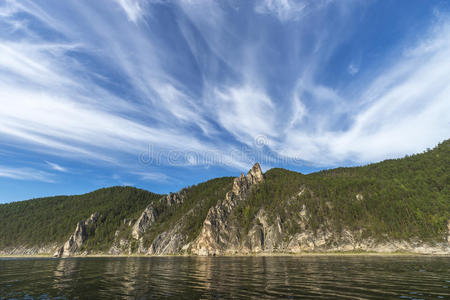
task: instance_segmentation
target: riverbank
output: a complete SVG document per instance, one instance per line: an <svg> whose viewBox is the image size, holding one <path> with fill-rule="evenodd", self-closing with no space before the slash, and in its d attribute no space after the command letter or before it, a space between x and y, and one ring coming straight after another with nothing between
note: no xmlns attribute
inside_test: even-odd
<svg viewBox="0 0 450 300"><path fill-rule="evenodd" d="M96 254L78 255L67 257L68 258L110 258L147 257L151 258L152 257L293 257L316 256L400 256L443 257L450 257L450 254L434 254L426 253L404 252L355 252L350 251L348 252L314 252L292 253L254 253L244 254L240 253L236 254L227 254L215 256L204 256L183 254L175 255L177 254L169 255L156 255L134 254L125 255L125 254L116 255L104 254ZM39 254L37 255L0 255L0 258L56 258L49 254Z"/></svg>

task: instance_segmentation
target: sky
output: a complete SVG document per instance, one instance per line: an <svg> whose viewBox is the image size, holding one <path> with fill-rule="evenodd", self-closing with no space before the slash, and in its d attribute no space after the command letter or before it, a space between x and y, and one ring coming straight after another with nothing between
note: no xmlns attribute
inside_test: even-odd
<svg viewBox="0 0 450 300"><path fill-rule="evenodd" d="M219 0L141 1L137 0L61 1L1 0L0 5L0 203L53 195L85 193L106 186L131 185L158 193L166 193L219 176L237 176L258 161L265 172L274 166L306 173L341 166L355 166L422 152L450 137L450 1L396 0L257 0L253 1Z"/></svg>

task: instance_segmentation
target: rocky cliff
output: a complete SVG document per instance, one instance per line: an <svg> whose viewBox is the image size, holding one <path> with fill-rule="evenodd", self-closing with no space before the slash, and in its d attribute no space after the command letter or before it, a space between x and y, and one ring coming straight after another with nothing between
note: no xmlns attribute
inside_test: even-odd
<svg viewBox="0 0 450 300"><path fill-rule="evenodd" d="M78 196L60 196L0 205L0 255L31 255L54 253L58 257L90 254L193 255L226 255L348 251L401 252L436 254L450 254L450 205L449 190L450 140L427 152L397 160L390 160L362 167L333 169L306 175L282 169L272 169L263 174L258 162L247 173L235 178L229 177L216 178L166 195L160 195L130 187L113 187Z"/></svg>
<svg viewBox="0 0 450 300"><path fill-rule="evenodd" d="M84 243L89 237L89 232L95 231L96 224L99 218L99 214L94 212L88 219L84 221L80 221L77 225L74 232L64 244L64 245L55 252L53 256L56 257L68 257L72 256L76 254L87 254L87 251L82 252Z"/></svg>
<svg viewBox="0 0 450 300"><path fill-rule="evenodd" d="M135 252L139 254L158 255L179 254L212 255L257 254L317 252L356 251L385 252L406 252L436 254L450 254L450 220L448 224L446 240L436 243L428 243L416 238L405 240L399 240L386 238L381 240L365 236L362 229L355 231L345 227L338 229L334 227L330 220L325 220L314 229L309 225L313 213L304 203L298 208L293 204L303 197L314 197L314 193L306 185L300 185L298 189L286 204L278 213L269 213L265 207L256 208L256 213L252 218L247 230L242 227L235 211L239 207L249 205L249 198L253 191L265 180L260 166L257 162L248 173L234 179L232 186L223 199L219 199L215 205L210 207L198 233L194 238L190 238L183 229L190 218L194 216L195 210L191 209L173 223L158 234L150 238L145 234L154 227L162 226L156 222L169 210L181 209L185 198L185 193L177 193L161 198L157 209L154 204L149 205L131 227L131 237L117 241L110 251L111 254L129 254ZM356 193L353 201L363 201L364 197L361 193ZM332 210L333 206L330 202L326 202L327 209ZM134 251L131 246L135 241L138 245ZM284 219L287 213L291 214L288 220ZM293 222L296 229L292 230Z"/></svg>
<svg viewBox="0 0 450 300"><path fill-rule="evenodd" d="M229 252L235 252L239 247L241 243L239 230L239 226L230 217L232 212L239 202L246 200L253 186L263 181L263 174L260 166L257 162L245 177L242 173L240 177L234 179L232 190L226 194L225 199L221 200L218 204L210 209L205 220L200 234L188 248L192 253L200 255L210 255L223 254Z"/></svg>

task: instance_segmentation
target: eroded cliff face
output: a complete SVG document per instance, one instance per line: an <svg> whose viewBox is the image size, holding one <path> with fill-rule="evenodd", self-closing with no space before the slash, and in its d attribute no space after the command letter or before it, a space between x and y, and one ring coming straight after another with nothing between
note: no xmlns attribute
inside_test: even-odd
<svg viewBox="0 0 450 300"><path fill-rule="evenodd" d="M56 243L54 244L39 246L27 246L23 245L14 247L10 247L6 248L0 250L0 255L11 256L27 256L48 255L54 253L56 249L60 249Z"/></svg>
<svg viewBox="0 0 450 300"><path fill-rule="evenodd" d="M88 234L87 227L91 225L95 227L99 217L99 213L94 213L86 220L78 223L74 232L64 244L61 248L60 248L54 253L54 257L67 257L72 256L79 253L84 243L88 238Z"/></svg>
<svg viewBox="0 0 450 300"><path fill-rule="evenodd" d="M406 252L432 254L450 254L450 219L448 223L448 234L442 243L428 244L416 239L405 241L397 241L386 239L382 242L364 236L363 231L352 231L346 228L337 229L326 220L313 230L309 225L312 214L305 205L291 206L291 203L298 203L299 198L307 195L314 196L308 186L302 185L292 196L291 200L286 201L284 209L292 212L288 220L282 218L283 214L278 210L267 211L265 207L258 208L247 230L242 229L234 212L239 205L245 205L254 189L265 180L260 165L256 163L248 173L234 179L232 186L223 199L219 199L208 211L197 236L193 235L189 236L190 225L189 220L196 215L195 206L184 213L173 223L165 224L165 216L183 208L186 198L184 189L177 193L172 193L147 206L137 220L123 220L129 234L121 234L117 230L115 240L108 254L130 254L134 253L148 255L190 254L199 255L269 254L278 253L328 252L345 251L392 252ZM99 214L93 214L89 219L78 223L75 231L66 243L55 254L58 258L81 254L80 250L89 237L86 229L89 224L96 224ZM355 192L354 201L364 201L364 195ZM149 235L145 234L153 228L164 228ZM331 203L325 202L328 209L334 209Z"/></svg>
<svg viewBox="0 0 450 300"><path fill-rule="evenodd" d="M132 231L132 237L135 239L139 239L145 232L149 228L155 223L158 218L160 214L154 206L154 204L150 204L143 212L133 226ZM183 203L185 196L183 190L177 193L171 193L168 195L161 198L159 202L166 204L167 207L170 207L174 205L178 205Z"/></svg>
<svg viewBox="0 0 450 300"><path fill-rule="evenodd" d="M448 234L447 237L447 241L450 247L450 220L448 220L447 225Z"/></svg>
<svg viewBox="0 0 450 300"><path fill-rule="evenodd" d="M263 179L263 174L260 165L256 163L245 177L242 173L240 177L234 179L232 191L227 193L225 199L221 201L214 207L210 209L204 222L199 236L188 248L190 252L200 255L218 255L230 252L235 252L241 242L239 238L239 228L229 217L233 210L239 202L246 200L253 185L260 183Z"/></svg>
<svg viewBox="0 0 450 300"><path fill-rule="evenodd" d="M234 179L232 188L226 195L224 199L220 199L216 205L210 208L202 225L199 235L194 239L189 241L185 233L181 230L193 211L189 211L178 220L176 224L156 236L148 248L144 248L143 234L157 221L159 214L150 204L133 226L132 237L140 243L136 253L152 255L182 254L211 255L256 254L318 252L353 251L388 252L407 252L437 254L450 254L450 220L448 225L449 229L448 243L429 245L418 240L406 241L394 241L378 242L370 238L362 238L362 232L353 232L345 228L340 231L334 230L333 226L326 222L314 231L307 226L311 214L304 205L300 209L290 221L298 225L296 232L291 232L285 222L279 215L270 216L264 208L260 208L255 216L248 232L244 232L232 214L236 207L247 200L253 188L264 180L260 165L256 163L248 173ZM184 197L178 193L169 195L160 200L170 206L174 204L182 204ZM306 186L302 186L293 197L299 197L310 192ZM355 201L364 201L364 195L355 193ZM129 241L122 241L124 245L129 245ZM329 203L329 209L333 208Z"/></svg>
<svg viewBox="0 0 450 300"><path fill-rule="evenodd" d="M131 232L131 237L128 238L120 237L120 231L116 231L115 240L108 253L113 255L122 254L130 254L134 252L138 254L160 255L165 254L172 254L179 253L184 245L185 237L179 231L182 224L189 213L182 217L177 224L168 230L158 234L148 248L144 246L144 236L146 231L150 229L165 211L174 207L182 205L185 199L185 190L183 189L176 193L171 193L163 197L156 203L152 203L148 205L134 224L130 220Z"/></svg>
<svg viewBox="0 0 450 300"><path fill-rule="evenodd" d="M132 237L135 239L139 239L142 234L157 220L158 216L158 214L156 210L153 206L153 204L150 204L143 212L139 218L133 226L132 231Z"/></svg>

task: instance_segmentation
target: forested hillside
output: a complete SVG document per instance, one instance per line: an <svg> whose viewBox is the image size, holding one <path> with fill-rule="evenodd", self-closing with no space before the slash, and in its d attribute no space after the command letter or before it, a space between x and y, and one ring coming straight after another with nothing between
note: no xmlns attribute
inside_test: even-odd
<svg viewBox="0 0 450 300"><path fill-rule="evenodd" d="M246 177L235 178L229 177L218 178L186 188L173 195L165 196L130 187L116 187L101 189L81 196L61 196L37 199L0 205L0 248L56 244L62 245L73 232L77 223L86 219L94 212L99 213L99 222L80 247L84 251L105 253L112 250L127 253L165 254L195 251L201 252L203 247L220 247L222 252L231 251L293 251L322 249L341 249L340 244L349 243L349 233L353 249L357 249L359 241L366 241L365 249L372 249L376 243L387 241L418 241L429 244L446 243L450 236L448 227L450 223L450 140L446 140L432 150L419 154L359 167L332 169L306 175L278 168L272 169L262 175L259 165L255 165ZM339 240L342 234L347 234L346 239ZM315 243L314 238L321 239L322 243Z"/></svg>
<svg viewBox="0 0 450 300"><path fill-rule="evenodd" d="M51 243L64 243L74 230L77 223L88 218L93 212L97 212L101 215L102 226L96 230L95 237L98 243L106 244L112 242L115 231L125 219L136 218L149 203L160 198L162 196L147 191L130 187L112 187L98 190L87 194L74 196L60 196L36 199L0 205L0 248L22 245L45 245Z"/></svg>
<svg viewBox="0 0 450 300"><path fill-rule="evenodd" d="M236 212L243 228L248 228L258 208L263 207L273 216L280 215L292 234L298 230L295 217L304 205L311 215L306 225L314 230L325 224L339 231L343 228L348 228L354 231L362 230L365 237L404 239L416 237L426 240L441 240L446 237L448 220L450 220L450 139L433 149L421 154L406 157L401 159L389 160L361 167L333 169L305 175L282 169L272 169L265 173L265 181L256 188L247 202L242 202ZM301 196L292 197L301 189L305 189Z"/></svg>

